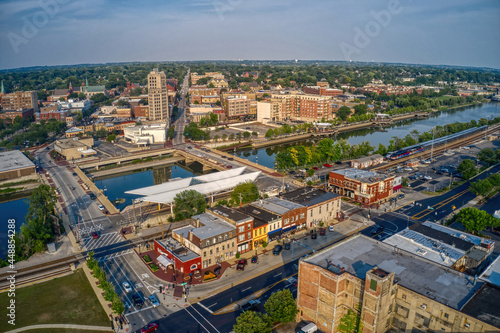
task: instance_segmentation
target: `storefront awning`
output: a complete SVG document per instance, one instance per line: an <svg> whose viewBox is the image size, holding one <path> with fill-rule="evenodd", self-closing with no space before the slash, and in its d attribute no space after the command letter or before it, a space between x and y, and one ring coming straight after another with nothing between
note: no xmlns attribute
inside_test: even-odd
<svg viewBox="0 0 500 333"><path fill-rule="evenodd" d="M164 267L168 267L170 265L174 265L174 262L166 256L164 255L162 255L157 258L158 262L164 266Z"/></svg>

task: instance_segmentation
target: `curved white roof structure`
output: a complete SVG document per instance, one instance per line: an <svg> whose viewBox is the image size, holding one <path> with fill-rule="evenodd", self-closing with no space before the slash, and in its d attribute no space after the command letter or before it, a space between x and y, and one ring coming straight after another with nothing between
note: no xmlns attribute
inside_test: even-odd
<svg viewBox="0 0 500 333"><path fill-rule="evenodd" d="M232 170L224 171L216 173L169 182L158 185L143 188L125 192L130 194L143 195L142 200L147 202L168 204L173 202L177 194L187 190L194 190L204 195L230 190L240 183L251 181L252 183L257 179L261 172L255 172L246 174L242 174L246 167L243 167Z"/></svg>

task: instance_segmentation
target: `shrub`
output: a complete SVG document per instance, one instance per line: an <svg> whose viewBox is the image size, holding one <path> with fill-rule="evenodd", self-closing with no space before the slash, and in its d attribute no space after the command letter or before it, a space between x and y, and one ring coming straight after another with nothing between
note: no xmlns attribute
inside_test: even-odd
<svg viewBox="0 0 500 333"><path fill-rule="evenodd" d="M159 268L156 264L152 263L150 263L149 266L153 272L155 272L159 270Z"/></svg>
<svg viewBox="0 0 500 333"><path fill-rule="evenodd" d="M150 259L149 255L145 255L142 257L145 262L148 263L152 262L151 257Z"/></svg>
<svg viewBox="0 0 500 333"><path fill-rule="evenodd" d="M237 260L238 259L240 258L240 254L238 251L235 256Z"/></svg>
<svg viewBox="0 0 500 333"><path fill-rule="evenodd" d="M210 271L206 271L204 275L203 280L204 282L209 281L216 278L217 276L213 273Z"/></svg>

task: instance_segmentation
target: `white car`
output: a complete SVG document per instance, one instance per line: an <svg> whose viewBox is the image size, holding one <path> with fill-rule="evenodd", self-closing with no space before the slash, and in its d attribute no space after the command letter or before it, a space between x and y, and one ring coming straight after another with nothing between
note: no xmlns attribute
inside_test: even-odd
<svg viewBox="0 0 500 333"><path fill-rule="evenodd" d="M334 226L332 225L329 226L329 231L332 232L334 231Z"/></svg>
<svg viewBox="0 0 500 333"><path fill-rule="evenodd" d="M430 176L424 176L423 178L426 180L432 180L432 177Z"/></svg>
<svg viewBox="0 0 500 333"><path fill-rule="evenodd" d="M125 291L128 292L132 292L133 288L131 286L128 282L123 282L122 285Z"/></svg>
<svg viewBox="0 0 500 333"><path fill-rule="evenodd" d="M99 210L103 211L104 210L104 206L102 205L98 205Z"/></svg>

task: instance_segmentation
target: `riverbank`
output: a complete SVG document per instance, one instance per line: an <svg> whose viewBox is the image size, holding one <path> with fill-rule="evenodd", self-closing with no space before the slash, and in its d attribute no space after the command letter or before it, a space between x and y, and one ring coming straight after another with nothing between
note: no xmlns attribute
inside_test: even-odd
<svg viewBox="0 0 500 333"><path fill-rule="evenodd" d="M0 203L3 203L20 199L26 198L30 196L34 189L41 185L41 183L37 181L21 183L20 185L14 185L0 188Z"/></svg>
<svg viewBox="0 0 500 333"><path fill-rule="evenodd" d="M116 175L128 173L134 171L143 169L152 168L156 166L170 165L184 160L184 157L171 157L165 158L159 160L155 160L150 162L140 162L132 164L122 165L115 165L117 166L106 170L91 172L92 176L96 178L101 177L106 177L112 175Z"/></svg>

